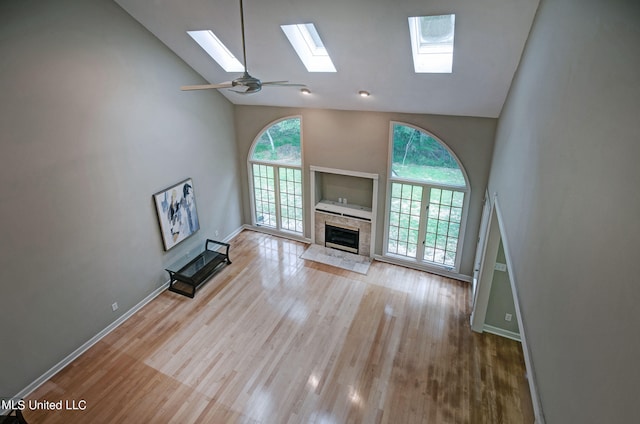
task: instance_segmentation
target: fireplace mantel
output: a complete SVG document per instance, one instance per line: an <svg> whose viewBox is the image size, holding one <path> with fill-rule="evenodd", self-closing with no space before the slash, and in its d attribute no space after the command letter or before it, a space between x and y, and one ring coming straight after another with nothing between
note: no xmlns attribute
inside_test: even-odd
<svg viewBox="0 0 640 424"><path fill-rule="evenodd" d="M353 204L346 204L328 200L321 200L315 204L315 211L335 214L337 215L361 219L371 222L372 208Z"/></svg>
<svg viewBox="0 0 640 424"><path fill-rule="evenodd" d="M324 244L324 235L319 235L317 231L324 231L324 224L326 220L339 220L343 225L352 221L354 227L359 227L364 223L371 223L365 226L368 233L363 239L368 245L366 249L360 249L362 255L373 257L374 253L378 190L378 174L313 166L310 166L311 219L312 229L311 238L313 243ZM330 189L323 186L323 179L331 179Z"/></svg>

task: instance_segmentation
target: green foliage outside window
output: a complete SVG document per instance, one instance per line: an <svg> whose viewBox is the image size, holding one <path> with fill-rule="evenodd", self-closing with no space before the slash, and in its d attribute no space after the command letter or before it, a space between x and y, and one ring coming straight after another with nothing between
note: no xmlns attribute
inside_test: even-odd
<svg viewBox="0 0 640 424"><path fill-rule="evenodd" d="M464 187L467 183L457 161L447 149L437 140L428 134L407 125L393 124L393 151L392 172L394 177L424 182Z"/></svg>
<svg viewBox="0 0 640 424"><path fill-rule="evenodd" d="M253 180L253 198L255 209L255 221L256 225L303 234L303 212L301 157L301 118L290 118L275 123L267 128L260 134L249 155L252 162Z"/></svg>
<svg viewBox="0 0 640 424"><path fill-rule="evenodd" d="M255 145L251 159L258 161L266 161L292 165L301 165L301 160L300 137L301 131L299 118L291 118L279 122L266 129L261 135Z"/></svg>

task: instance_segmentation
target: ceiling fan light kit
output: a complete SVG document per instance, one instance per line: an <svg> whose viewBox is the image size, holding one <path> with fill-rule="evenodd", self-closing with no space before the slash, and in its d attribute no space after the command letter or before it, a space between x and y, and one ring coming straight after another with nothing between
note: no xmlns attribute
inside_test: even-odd
<svg viewBox="0 0 640 424"><path fill-rule="evenodd" d="M186 91L195 90L218 89L227 88L239 94L250 94L260 92L263 86L285 86L304 87L303 90L307 87L303 84L293 84L286 81L269 81L263 82L259 79L252 76L248 73L246 54L245 33L244 18L243 1L240 0L241 34L242 32L242 45L244 64L244 71L242 76L233 80L234 81L217 84L194 85L190 86L182 86L181 90ZM306 89L309 92L304 94L310 94L310 90Z"/></svg>
<svg viewBox="0 0 640 424"><path fill-rule="evenodd" d="M365 97L365 98L370 96L370 93L369 92L364 90L360 90L358 93L359 96L364 97Z"/></svg>

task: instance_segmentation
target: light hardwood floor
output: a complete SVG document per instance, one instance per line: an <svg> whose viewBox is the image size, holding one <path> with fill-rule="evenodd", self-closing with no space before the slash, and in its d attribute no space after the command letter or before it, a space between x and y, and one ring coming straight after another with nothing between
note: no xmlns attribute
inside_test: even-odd
<svg viewBox="0 0 640 424"><path fill-rule="evenodd" d="M397 423L533 423L533 414L520 343L488 334L471 333L469 325L469 284L375 261L366 276L299 259L307 245L247 230L231 241L231 265L224 268L191 299L166 291L34 392L27 400L86 402L85 410L63 411L26 410L24 415L30 423Z"/></svg>

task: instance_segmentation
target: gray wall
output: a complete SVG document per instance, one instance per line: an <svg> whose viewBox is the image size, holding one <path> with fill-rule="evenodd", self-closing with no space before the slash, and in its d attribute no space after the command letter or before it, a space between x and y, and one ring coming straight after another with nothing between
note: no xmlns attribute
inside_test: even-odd
<svg viewBox="0 0 640 424"><path fill-rule="evenodd" d="M304 179L309 182L309 165L380 174L376 253L381 254L383 229L390 128L390 121L398 121L415 125L429 131L443 140L456 154L463 164L470 178L471 194L468 225L466 229L460 273L468 276L472 275L472 271L483 198L488 176L495 134L496 123L495 119L428 115L289 108L258 106L235 106L237 138L242 181L245 223L251 223L250 200L248 189L246 164L248 153L252 143L261 130L275 120L283 117L297 115L302 116L303 160L305 168ZM306 236L310 237L310 216L307 210L306 223ZM305 187L305 203L309 198L308 182Z"/></svg>
<svg viewBox="0 0 640 424"><path fill-rule="evenodd" d="M518 323L515 308L508 269L505 271L494 270L494 271L485 319L485 324L517 334L519 333ZM495 263L506 264L506 259L502 242L500 242ZM506 321L505 316L507 313L512 315L512 321Z"/></svg>
<svg viewBox="0 0 640 424"><path fill-rule="evenodd" d="M543 409L547 423L624 423L637 421L640 345L638 304L640 297L638 248L640 236L640 56L637 52L640 45L640 2L633 1L542 0L524 55L499 123L490 181L490 194L497 193L504 222L504 228L522 313L522 319Z"/></svg>
<svg viewBox="0 0 640 424"><path fill-rule="evenodd" d="M4 330L0 353L0 397L13 396L168 280L163 267L191 249L200 249L204 239L218 229L222 238L242 225L232 105L216 92L182 93L178 86L198 76L111 0L71 0L50 2L28 1L0 1L0 217L3 237L0 246L0 320ZM200 232L166 254L163 250L151 194L188 177L193 177L201 226ZM111 304L118 301L120 309L112 313Z"/></svg>

